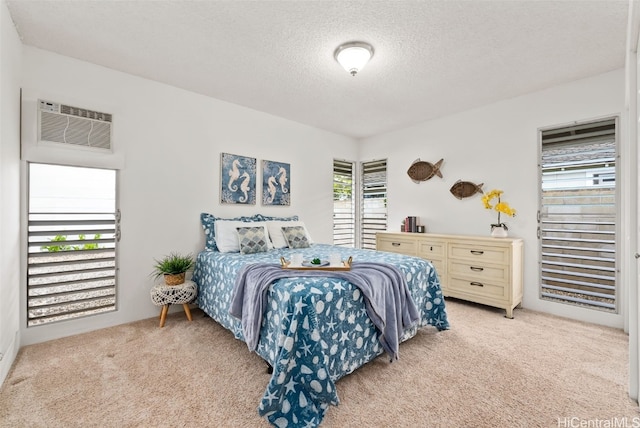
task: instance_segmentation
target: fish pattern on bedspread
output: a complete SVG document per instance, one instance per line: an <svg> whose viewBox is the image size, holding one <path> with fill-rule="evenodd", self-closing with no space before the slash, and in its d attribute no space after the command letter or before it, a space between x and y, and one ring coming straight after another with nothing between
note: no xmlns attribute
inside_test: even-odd
<svg viewBox="0 0 640 428"><path fill-rule="evenodd" d="M308 278L298 276L275 281L268 289L268 299L256 352L274 367L273 374L258 408L259 414L264 416L277 427L319 426L330 403L336 406L339 402L335 387L335 382L384 352L379 340L379 333L367 315L362 294L358 288L343 279L318 277ZM199 254L192 279L198 284L198 304L209 316L233 332L236 338L244 341L241 322L229 314L234 283L238 272L248 263L272 263L295 252L303 254L305 259L317 258L327 259L330 253L340 253L345 259L352 255L355 260L393 264L405 275L414 301L420 313L420 323L404 332L401 342L415 336L419 327L430 325L442 331L450 328L437 274L429 261L396 254L315 244L309 248L292 250L284 249L249 255L204 251Z"/></svg>

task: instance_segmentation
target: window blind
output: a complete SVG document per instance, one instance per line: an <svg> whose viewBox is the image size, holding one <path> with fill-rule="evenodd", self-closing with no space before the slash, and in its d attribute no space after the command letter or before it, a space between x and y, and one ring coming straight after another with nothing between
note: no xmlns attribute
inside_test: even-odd
<svg viewBox="0 0 640 428"><path fill-rule="evenodd" d="M27 326L31 327L116 310L116 252L119 235L120 214L116 207L116 171L110 170L29 163L29 190L27 224Z"/></svg>
<svg viewBox="0 0 640 428"><path fill-rule="evenodd" d="M361 228L360 247L367 249L376 249L376 232L387 230L387 159L382 160L375 160L361 163L361 202L360 215L361 219L360 226Z"/></svg>
<svg viewBox="0 0 640 428"><path fill-rule="evenodd" d="M334 245L349 247L355 247L355 206L354 202L355 179L355 163L351 161L339 160L334 159L333 164L333 241Z"/></svg>
<svg viewBox="0 0 640 428"><path fill-rule="evenodd" d="M539 221L541 298L613 312L617 310L616 293L616 119L594 122L542 131L540 168L541 184L540 217Z"/></svg>
<svg viewBox="0 0 640 428"><path fill-rule="evenodd" d="M97 213L89 215L82 213L29 213L28 236L29 240L27 284L28 294L28 327L103 312L115 310L116 282L115 243L116 217L114 213Z"/></svg>

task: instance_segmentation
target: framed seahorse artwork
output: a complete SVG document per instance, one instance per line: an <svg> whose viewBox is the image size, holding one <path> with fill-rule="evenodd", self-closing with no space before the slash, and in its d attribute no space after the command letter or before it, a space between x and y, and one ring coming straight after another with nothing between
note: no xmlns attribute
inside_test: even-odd
<svg viewBox="0 0 640 428"><path fill-rule="evenodd" d="M262 163L262 205L273 206L290 206L290 164L286 163L263 160Z"/></svg>
<svg viewBox="0 0 640 428"><path fill-rule="evenodd" d="M242 156L226 153L221 153L221 187L220 191L221 203L226 204L239 204L256 205L256 192L257 162L256 158Z"/></svg>

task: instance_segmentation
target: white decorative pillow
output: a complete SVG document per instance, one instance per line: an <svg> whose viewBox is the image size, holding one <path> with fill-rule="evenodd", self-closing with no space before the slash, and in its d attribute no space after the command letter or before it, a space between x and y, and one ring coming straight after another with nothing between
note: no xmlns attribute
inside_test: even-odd
<svg viewBox="0 0 640 428"><path fill-rule="evenodd" d="M242 227L263 227L265 236L267 239L267 245L269 249L273 247L270 242L267 228L265 222L248 222L229 220L217 220L215 223L215 239L219 252L225 253L232 252L240 252L239 238L237 232L237 228Z"/></svg>
<svg viewBox="0 0 640 428"><path fill-rule="evenodd" d="M215 240L215 222L219 220L233 220L246 222L259 221L265 221L254 217L245 217L245 216L233 218L229 218L225 219L217 217L209 213L201 213L201 223L205 233L205 248L209 250L218 251Z"/></svg>
<svg viewBox="0 0 640 428"><path fill-rule="evenodd" d="M240 253L243 254L250 254L269 251L268 244L269 239L265 234L265 230L264 226L251 227L238 227L237 232L239 241Z"/></svg>
<svg viewBox="0 0 640 428"><path fill-rule="evenodd" d="M282 230L282 226L283 227L303 226L307 239L310 244L313 242L308 231L303 221L267 221L266 223L268 228L269 236L273 244L273 248L284 248L289 247Z"/></svg>
<svg viewBox="0 0 640 428"><path fill-rule="evenodd" d="M288 243L288 247L293 249L302 248L309 248L310 244L306 236L305 228L302 226L293 226L291 227L282 227L282 229L285 239Z"/></svg>

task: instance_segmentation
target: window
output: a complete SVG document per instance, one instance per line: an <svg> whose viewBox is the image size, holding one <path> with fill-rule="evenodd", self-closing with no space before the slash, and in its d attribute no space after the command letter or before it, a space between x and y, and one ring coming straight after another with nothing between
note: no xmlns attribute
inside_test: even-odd
<svg viewBox="0 0 640 428"><path fill-rule="evenodd" d="M387 159L364 162L361 162L360 232L360 248L371 249L376 249L376 233L387 229Z"/></svg>
<svg viewBox="0 0 640 428"><path fill-rule="evenodd" d="M333 164L333 241L334 245L349 247L355 247L355 205L354 201L355 179L354 173L355 166L354 162L334 159Z"/></svg>
<svg viewBox="0 0 640 428"><path fill-rule="evenodd" d="M28 167L29 190L28 203L27 306L27 323L29 327L115 310L116 306L116 245L119 234L119 214L116 210L116 172L112 170L97 169L30 163Z"/></svg>
<svg viewBox="0 0 640 428"><path fill-rule="evenodd" d="M387 160L377 160L360 163L360 175L355 173L356 162L333 159L333 204L334 245L354 247L358 241L358 248L376 249L376 232L387 230L387 199L386 194L387 176L386 172ZM356 220L356 201L358 201L359 211L359 216ZM359 198L354 198L357 187L359 191ZM361 179L356 187L356 176Z"/></svg>
<svg viewBox="0 0 640 428"><path fill-rule="evenodd" d="M613 312L617 311L616 279L616 118L601 121L541 131L540 186L540 214L539 218L541 298L554 301Z"/></svg>

